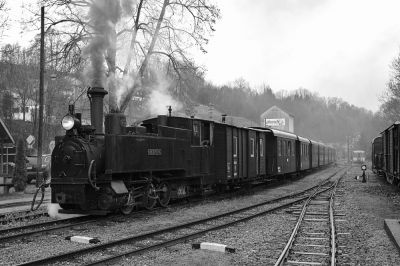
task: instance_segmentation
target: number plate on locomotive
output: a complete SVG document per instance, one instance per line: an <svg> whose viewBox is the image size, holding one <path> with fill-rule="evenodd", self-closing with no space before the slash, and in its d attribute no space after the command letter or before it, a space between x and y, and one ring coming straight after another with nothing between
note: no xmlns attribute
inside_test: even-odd
<svg viewBox="0 0 400 266"><path fill-rule="evenodd" d="M160 149L149 149L147 150L148 152L148 156L161 156L162 154L162 150Z"/></svg>

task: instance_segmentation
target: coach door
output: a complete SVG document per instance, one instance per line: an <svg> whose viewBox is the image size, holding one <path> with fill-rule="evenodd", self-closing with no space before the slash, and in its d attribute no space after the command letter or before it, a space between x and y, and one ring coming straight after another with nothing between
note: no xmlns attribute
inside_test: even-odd
<svg viewBox="0 0 400 266"><path fill-rule="evenodd" d="M259 132L258 134L257 132L258 138L258 142L257 140L258 148L258 170L259 168L258 173L260 175L265 175L266 173L266 169L265 150L265 134L261 132Z"/></svg>
<svg viewBox="0 0 400 266"><path fill-rule="evenodd" d="M238 133L238 129L236 128L232 128L233 141L232 146L233 153L232 162L233 165L232 170L233 174L233 178L238 178L238 174L239 164L238 165L239 157L239 146Z"/></svg>
<svg viewBox="0 0 400 266"><path fill-rule="evenodd" d="M397 174L398 172L399 166L398 168L399 150L399 133L398 126L395 125L393 129L393 174Z"/></svg>

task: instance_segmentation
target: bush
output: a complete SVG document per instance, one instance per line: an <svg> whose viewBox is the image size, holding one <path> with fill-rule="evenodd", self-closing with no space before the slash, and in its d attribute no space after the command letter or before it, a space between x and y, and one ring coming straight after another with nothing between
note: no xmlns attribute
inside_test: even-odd
<svg viewBox="0 0 400 266"><path fill-rule="evenodd" d="M25 147L25 143L23 139L19 138L17 143L16 160L16 166L12 182L16 191L24 191L25 188L27 183L27 175L26 164Z"/></svg>

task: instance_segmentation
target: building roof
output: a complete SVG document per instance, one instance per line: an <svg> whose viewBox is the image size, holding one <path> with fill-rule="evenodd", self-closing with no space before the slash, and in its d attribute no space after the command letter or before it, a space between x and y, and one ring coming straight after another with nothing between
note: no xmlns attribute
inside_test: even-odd
<svg viewBox="0 0 400 266"><path fill-rule="evenodd" d="M306 138L299 136L298 137L299 141L303 142L310 143L310 140Z"/></svg>
<svg viewBox="0 0 400 266"><path fill-rule="evenodd" d="M0 119L0 144L15 144L15 142L8 129L1 118Z"/></svg>
<svg viewBox="0 0 400 266"><path fill-rule="evenodd" d="M274 129L270 129L274 135L275 136L277 136L285 138L293 139L297 139L297 135L294 134L289 132L288 132Z"/></svg>
<svg viewBox="0 0 400 266"><path fill-rule="evenodd" d="M292 118L294 118L294 116L293 115L289 113L274 105L274 106L271 107L261 114L261 118L262 117L266 114L274 110L280 111L286 114Z"/></svg>

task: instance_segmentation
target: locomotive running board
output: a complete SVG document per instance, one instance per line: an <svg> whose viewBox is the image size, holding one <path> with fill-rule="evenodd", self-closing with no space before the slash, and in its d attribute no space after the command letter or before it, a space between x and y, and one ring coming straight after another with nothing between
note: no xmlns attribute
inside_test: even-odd
<svg viewBox="0 0 400 266"><path fill-rule="evenodd" d="M77 214L94 215L106 215L110 213L109 211L101 210L86 210L88 211L80 210L67 210L62 209L58 210L59 213L68 214Z"/></svg>

